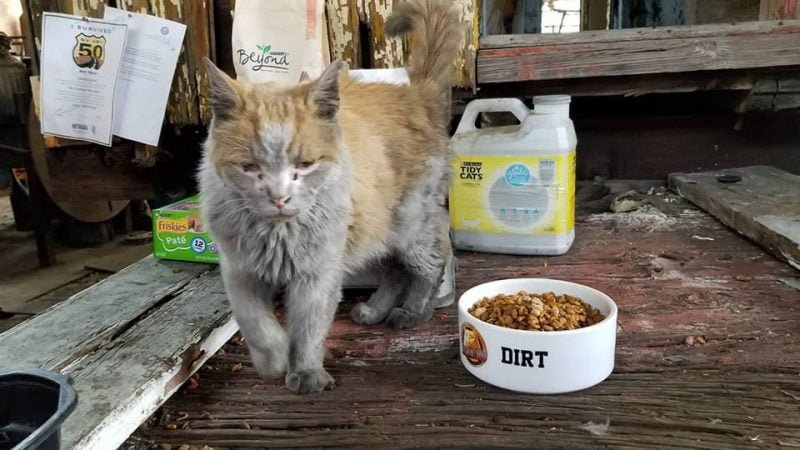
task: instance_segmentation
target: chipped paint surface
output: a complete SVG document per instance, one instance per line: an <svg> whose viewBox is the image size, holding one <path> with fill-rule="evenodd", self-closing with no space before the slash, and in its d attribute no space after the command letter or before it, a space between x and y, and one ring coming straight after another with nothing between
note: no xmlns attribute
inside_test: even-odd
<svg viewBox="0 0 800 450"><path fill-rule="evenodd" d="M65 12L81 16L97 18L102 17L103 12L106 1L104 0L73 0L69 3L64 5Z"/></svg>
<svg viewBox="0 0 800 450"><path fill-rule="evenodd" d="M407 49L405 42L400 39L386 37L384 31L385 20L391 15L395 0L326 0L328 23L332 58L341 58L354 68L369 66L375 68L385 68L400 67L405 64ZM477 0L454 0L453 3L458 10L465 27L464 46L455 65L454 86L470 88L475 87L475 61L478 45L478 35ZM362 22L370 29L371 40L369 47L370 51L368 55L361 55L359 29Z"/></svg>
<svg viewBox="0 0 800 450"><path fill-rule="evenodd" d="M328 23L329 41L331 60L341 59L348 63L349 67L361 67L361 59L359 42L361 42L357 33L359 23L358 14L358 7L356 1L352 0L326 0L326 7Z"/></svg>
<svg viewBox="0 0 800 450"><path fill-rule="evenodd" d="M395 38L388 38L385 34L384 27L386 19L390 16L393 9L393 0L366 0L366 16L372 32L372 45L371 64L371 68L388 68L399 67L404 64L404 48L402 40Z"/></svg>
<svg viewBox="0 0 800 450"><path fill-rule="evenodd" d="M205 124L211 116L206 97L208 82L201 63L202 58L210 53L210 28L208 10L213 3L205 0L117 0L115 4L118 8L134 12L154 15L187 24L186 37L179 58L168 105L166 120L170 124L179 126ZM403 40L385 37L384 23L391 13L396 0L326 0L327 24L331 58L344 60L352 68L369 66L379 69L404 66L407 49ZM477 0L454 0L453 3L458 10L465 24L464 47L456 64L454 86L475 88L475 59L478 39ZM62 12L101 18L107 0L70 0L62 3ZM40 49L40 34L42 2L33 0L30 4L36 28L34 43ZM368 54L362 54L359 30L362 22L370 29L371 41L368 46Z"/></svg>

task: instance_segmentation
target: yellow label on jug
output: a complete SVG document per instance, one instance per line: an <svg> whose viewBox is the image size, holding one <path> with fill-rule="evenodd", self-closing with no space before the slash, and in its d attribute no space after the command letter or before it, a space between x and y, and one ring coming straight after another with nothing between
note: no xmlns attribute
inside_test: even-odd
<svg viewBox="0 0 800 450"><path fill-rule="evenodd" d="M478 155L457 155L454 161L453 182L450 192L450 209L451 225L454 230L503 234L558 235L568 233L574 226L576 152L564 155L531 157L484 156Z"/></svg>

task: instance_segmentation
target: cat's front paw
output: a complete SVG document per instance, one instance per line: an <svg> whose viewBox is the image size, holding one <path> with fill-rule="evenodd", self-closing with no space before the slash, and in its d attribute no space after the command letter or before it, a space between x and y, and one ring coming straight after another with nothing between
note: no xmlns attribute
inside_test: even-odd
<svg viewBox="0 0 800 450"><path fill-rule="evenodd" d="M251 348L250 349L251 360L255 369L260 376L267 380L272 380L285 374L288 366L288 351L284 349L276 349L266 352Z"/></svg>
<svg viewBox="0 0 800 450"><path fill-rule="evenodd" d="M427 311L419 313L415 313L402 308L394 308L389 314L386 320L388 325L395 329L407 329L415 327L420 324L425 322L432 316L432 311Z"/></svg>
<svg viewBox="0 0 800 450"><path fill-rule="evenodd" d="M364 302L358 304L351 310L350 317L355 323L363 325L374 325L384 320L386 314L380 314L382 313Z"/></svg>
<svg viewBox="0 0 800 450"><path fill-rule="evenodd" d="M324 390L331 390L335 385L335 380L324 368L305 370L289 373L286 377L286 385L293 393L302 394L318 392Z"/></svg>

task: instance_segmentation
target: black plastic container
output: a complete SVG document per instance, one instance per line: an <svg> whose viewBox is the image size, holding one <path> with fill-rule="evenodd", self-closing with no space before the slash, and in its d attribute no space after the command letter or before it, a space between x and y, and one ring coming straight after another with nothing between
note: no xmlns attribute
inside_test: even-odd
<svg viewBox="0 0 800 450"><path fill-rule="evenodd" d="M0 450L60 450L60 426L76 406L77 395L71 385L68 377L57 373L36 369L16 371L0 371Z"/></svg>

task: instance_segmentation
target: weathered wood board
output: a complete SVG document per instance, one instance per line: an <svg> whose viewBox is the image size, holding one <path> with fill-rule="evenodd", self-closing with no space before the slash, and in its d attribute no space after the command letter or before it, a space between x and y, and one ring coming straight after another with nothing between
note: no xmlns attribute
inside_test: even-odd
<svg viewBox="0 0 800 450"><path fill-rule="evenodd" d="M64 448L101 449L117 448L134 430L236 332L218 272L207 265L155 261L152 257L148 257L0 335L0 369L41 368L58 371L71 376L79 398L77 407L62 427L62 444Z"/></svg>
<svg viewBox="0 0 800 450"><path fill-rule="evenodd" d="M115 448L180 387L188 378L239 329L232 319L221 279L215 270L204 274L191 282L161 307L142 318L133 326L97 351L80 360L67 370L79 392L78 406L62 427L62 441L66 448L94 449L101 450Z"/></svg>
<svg viewBox="0 0 800 450"><path fill-rule="evenodd" d="M242 341L233 340L201 369L198 388L182 390L170 399L152 421L138 431L127 445L143 450L165 444L199 449L320 447L385 448L691 448L700 449L789 448L800 445L800 333L800 292L780 280L798 278L796 272L675 195L664 202L675 206L676 214L647 211L625 214L602 214L578 217L576 244L566 256L544 258L459 253L458 293L483 282L510 277L547 277L584 283L608 293L620 306L616 368L611 378L596 387L568 395L546 396L521 395L497 389L471 377L458 360L456 305L437 311L430 322L414 330L396 331L384 326L354 325L346 315L356 299L351 297L342 305L328 341L327 367L338 380L336 390L303 397L289 393L280 381L266 382L255 373ZM686 345L687 336L704 336L705 344Z"/></svg>
<svg viewBox="0 0 800 450"><path fill-rule="evenodd" d="M671 188L741 234L753 240L779 258L786 261L800 271L800 176L792 174L776 168L765 166L754 166L743 168L691 174L673 174L668 177ZM730 183L719 182L718 177L724 175L741 176L741 181Z"/></svg>
<svg viewBox="0 0 800 450"><path fill-rule="evenodd" d="M800 45L800 20L790 20L781 22L772 21L700 26L580 32L569 35L512 35L488 36L481 38L477 62L477 82L481 84L538 80L617 76L736 69L750 69L799 65L796 50Z"/></svg>
<svg viewBox="0 0 800 450"><path fill-rule="evenodd" d="M157 262L150 257L101 282L77 294L27 322L24 327L18 327L0 336L0 360L5 368L11 369L27 367L37 367L60 370L74 363L77 359L98 349L112 340L139 318L164 300L182 289L193 279L206 270L207 266Z"/></svg>

